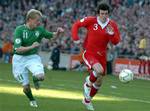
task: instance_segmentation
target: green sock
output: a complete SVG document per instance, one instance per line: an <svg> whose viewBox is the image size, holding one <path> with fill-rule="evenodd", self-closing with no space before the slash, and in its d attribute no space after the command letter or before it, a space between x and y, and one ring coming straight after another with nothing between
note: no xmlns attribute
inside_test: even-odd
<svg viewBox="0 0 150 111"><path fill-rule="evenodd" d="M27 90L29 91L24 91L25 95L27 96L30 101L35 100L32 94L31 90Z"/></svg>
<svg viewBox="0 0 150 111"><path fill-rule="evenodd" d="M35 76L33 76L33 81L35 82L39 81L37 77Z"/></svg>

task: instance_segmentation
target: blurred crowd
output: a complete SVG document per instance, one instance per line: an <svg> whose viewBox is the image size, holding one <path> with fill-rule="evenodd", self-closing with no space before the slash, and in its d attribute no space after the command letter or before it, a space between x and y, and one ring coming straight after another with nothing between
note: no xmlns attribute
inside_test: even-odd
<svg viewBox="0 0 150 111"><path fill-rule="evenodd" d="M54 32L59 25L65 29L65 33L56 42L59 46L61 52L66 53L70 53L72 54L79 53L80 47L74 44L71 39L71 32L70 32L72 24L75 20L80 19L86 16L91 16L96 15L96 9L97 5L102 1L100 0L0 0L0 59L3 53L6 57L12 53L13 35L14 30L17 25L24 24L25 17L26 13L29 9L34 8L39 10L44 14L43 24L47 29ZM120 44L116 48L117 50L115 55L123 57L132 57L136 58L139 54L139 46L141 41L143 40L147 43L142 47L143 53L149 55L150 53L149 49L150 49L150 12L149 13L150 5L150 0L103 0L110 4L111 8L111 18L117 21L121 34L121 40ZM49 51L53 49L53 42L49 42L48 40L44 39L41 48L41 50L45 51ZM85 35L86 30L82 29L79 34L83 40Z"/></svg>

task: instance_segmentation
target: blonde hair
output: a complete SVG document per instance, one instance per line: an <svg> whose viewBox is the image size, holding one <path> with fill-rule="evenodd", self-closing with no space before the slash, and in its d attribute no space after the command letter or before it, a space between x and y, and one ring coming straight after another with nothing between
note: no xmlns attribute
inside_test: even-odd
<svg viewBox="0 0 150 111"><path fill-rule="evenodd" d="M27 21L31 18L32 19L36 18L36 15L38 15L42 17L42 13L38 10L34 9L30 9L27 13L26 17L26 21Z"/></svg>

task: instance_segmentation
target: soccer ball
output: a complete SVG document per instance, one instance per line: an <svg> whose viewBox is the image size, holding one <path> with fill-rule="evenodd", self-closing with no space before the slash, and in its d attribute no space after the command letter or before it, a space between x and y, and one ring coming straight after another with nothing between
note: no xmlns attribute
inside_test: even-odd
<svg viewBox="0 0 150 111"><path fill-rule="evenodd" d="M119 76L119 80L124 83L127 83L131 81L132 80L133 80L134 75L132 71L128 69L124 69L120 72Z"/></svg>
<svg viewBox="0 0 150 111"><path fill-rule="evenodd" d="M53 64L52 61L49 61L47 65L47 69L50 70L52 70L53 69L52 64Z"/></svg>
<svg viewBox="0 0 150 111"><path fill-rule="evenodd" d="M51 65L47 65L47 69L50 70L52 70L53 67Z"/></svg>

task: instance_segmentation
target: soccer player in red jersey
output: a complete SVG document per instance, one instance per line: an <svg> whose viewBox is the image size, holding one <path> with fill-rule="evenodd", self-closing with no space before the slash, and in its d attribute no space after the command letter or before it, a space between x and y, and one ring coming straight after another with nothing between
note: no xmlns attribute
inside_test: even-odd
<svg viewBox="0 0 150 111"><path fill-rule="evenodd" d="M86 82L84 84L84 98L82 102L85 105L88 110L94 110L93 106L91 102L92 98L96 95L97 92L100 88L101 87L103 78L105 74L106 68L106 57L107 47L108 43L116 45L120 40L120 36L118 28L116 22L110 19L109 16L110 9L108 5L104 3L101 3L98 7L97 12L97 16L93 17L86 17L82 19L75 22L72 27L72 37L75 43L80 43L80 39L78 35L78 31L80 27L85 27L87 30L87 34L83 44L84 51L83 55L83 59L89 70L90 75L86 78Z"/></svg>

